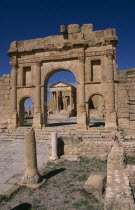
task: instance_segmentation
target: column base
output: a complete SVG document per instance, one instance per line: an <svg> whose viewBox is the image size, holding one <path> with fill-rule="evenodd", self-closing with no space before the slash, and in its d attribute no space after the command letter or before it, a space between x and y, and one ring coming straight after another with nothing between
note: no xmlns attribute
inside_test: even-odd
<svg viewBox="0 0 135 210"><path fill-rule="evenodd" d="M77 127L76 128L80 130L86 130L87 128L86 116L86 112L79 112L77 115Z"/></svg>
<svg viewBox="0 0 135 210"><path fill-rule="evenodd" d="M108 129L116 130L117 128L117 123L116 112L110 112L112 113L107 113L106 116L105 128Z"/></svg>
<svg viewBox="0 0 135 210"><path fill-rule="evenodd" d="M14 113L10 115L9 123L8 128L8 129L13 130L17 128L18 126L18 121L17 123L18 117L17 113Z"/></svg>
<svg viewBox="0 0 135 210"><path fill-rule="evenodd" d="M41 129L42 127L41 114L42 113L35 113L34 116L33 121L33 125L31 126L35 129Z"/></svg>
<svg viewBox="0 0 135 210"><path fill-rule="evenodd" d="M60 158L57 156L50 156L50 160L58 160Z"/></svg>

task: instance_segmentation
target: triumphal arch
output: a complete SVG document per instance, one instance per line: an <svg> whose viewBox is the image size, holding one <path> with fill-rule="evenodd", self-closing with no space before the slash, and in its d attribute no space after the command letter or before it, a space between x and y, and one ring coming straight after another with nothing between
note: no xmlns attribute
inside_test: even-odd
<svg viewBox="0 0 135 210"><path fill-rule="evenodd" d="M104 99L104 103L106 116L105 121L105 127L115 129L117 128L117 121L116 112L117 106L116 95L117 83L118 79L117 76L116 53L117 38L115 29L109 29L97 31L93 31L93 24L83 24L82 27L76 24L66 26L62 25L60 27L61 35L52 36L30 40L22 41L15 41L11 43L8 53L11 59L10 62L12 66L10 85L10 110L8 124L9 129L13 129L21 125L21 118L22 112L21 105L26 98L30 98L33 100L34 108L33 128L40 128L47 125L47 84L50 77L55 73L62 70L69 71L73 73L76 79L76 95L77 103L76 101L77 111L77 129L87 129L89 122L88 114L89 115L88 103L92 96L99 95Z"/></svg>

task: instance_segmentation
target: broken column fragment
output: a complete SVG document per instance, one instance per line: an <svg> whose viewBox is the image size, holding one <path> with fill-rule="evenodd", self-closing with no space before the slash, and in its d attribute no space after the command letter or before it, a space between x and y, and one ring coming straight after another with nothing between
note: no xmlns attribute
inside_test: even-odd
<svg viewBox="0 0 135 210"><path fill-rule="evenodd" d="M37 184L41 182L42 180L42 179L38 171L37 166L37 160L36 145L35 132L33 128L26 134L25 139L26 155L26 169L25 174L21 181L21 184L29 185L30 184Z"/></svg>

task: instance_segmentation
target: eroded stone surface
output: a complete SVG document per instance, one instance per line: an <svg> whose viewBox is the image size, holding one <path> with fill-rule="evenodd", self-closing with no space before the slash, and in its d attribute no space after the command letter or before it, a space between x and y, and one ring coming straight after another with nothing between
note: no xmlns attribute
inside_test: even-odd
<svg viewBox="0 0 135 210"><path fill-rule="evenodd" d="M107 167L107 180L106 195L105 199L104 208L106 210L115 210L117 209L122 210L126 210L131 209L131 210L135 209L135 206L131 188L129 178L129 173L127 173L131 170L127 170L125 162L125 155L123 150L120 146L119 142L116 140L115 140L112 147L111 151L108 156Z"/></svg>

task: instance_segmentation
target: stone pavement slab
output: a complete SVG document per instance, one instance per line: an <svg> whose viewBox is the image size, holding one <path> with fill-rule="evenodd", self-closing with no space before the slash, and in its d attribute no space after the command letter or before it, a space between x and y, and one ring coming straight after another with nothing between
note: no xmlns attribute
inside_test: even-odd
<svg viewBox="0 0 135 210"><path fill-rule="evenodd" d="M12 186L20 180L24 174L25 168L25 148L24 141L20 140L16 140L12 141L1 140L0 143L0 194L2 194L12 187ZM39 168L48 161L49 157L47 144L44 142L37 142L37 156L38 168Z"/></svg>

